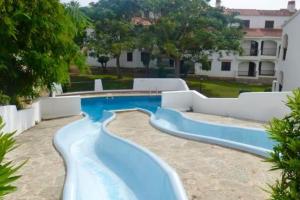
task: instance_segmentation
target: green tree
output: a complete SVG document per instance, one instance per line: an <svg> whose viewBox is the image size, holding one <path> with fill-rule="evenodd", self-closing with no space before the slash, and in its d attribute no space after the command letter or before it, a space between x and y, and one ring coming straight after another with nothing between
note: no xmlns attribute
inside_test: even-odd
<svg viewBox="0 0 300 200"><path fill-rule="evenodd" d="M16 142L14 138L13 137L14 133L3 133L2 130L4 126L4 124L1 117L0 118L0 199L3 199L3 197L12 192L16 191L17 188L11 184L21 177L22 176L16 175L16 172L26 163L24 162L23 164L16 166L12 164L12 161L7 161L6 159L6 155L10 152L16 148Z"/></svg>
<svg viewBox="0 0 300 200"><path fill-rule="evenodd" d="M82 46L83 45L84 39L86 36L86 29L90 26L92 26L91 20L87 17L81 8L79 2L77 1L72 1L66 4L65 3L65 8L66 12L71 18L75 26L75 41L78 45Z"/></svg>
<svg viewBox="0 0 300 200"><path fill-rule="evenodd" d="M0 1L0 88L5 94L11 97L13 104L19 96L32 97L38 94L38 89L46 86L50 89L53 82L61 83L68 82L69 78L68 69L71 64L77 65L80 69L84 69L85 63L85 59L79 48L74 41L77 29L74 22L71 17L67 13L64 6L57 0L32 1L22 0L15 1L13 0Z"/></svg>
<svg viewBox="0 0 300 200"><path fill-rule="evenodd" d="M271 199L276 200L300 200L300 90L293 91L293 96L288 98L287 106L291 109L291 113L282 119L274 119L270 124L268 131L270 133L270 137L277 143L274 148L270 158L266 160L273 164L272 170L281 170L281 178L277 180L275 184L271 186Z"/></svg>
<svg viewBox="0 0 300 200"><path fill-rule="evenodd" d="M136 39L136 44L137 48L141 51L141 60L146 69L146 74L148 78L149 76L150 70L149 66L151 61L152 60L156 59L159 55L159 53L160 53L157 45L157 41L156 37L154 33L154 25L145 26L141 25L137 25L139 26L136 26L135 31L137 36Z"/></svg>
<svg viewBox="0 0 300 200"><path fill-rule="evenodd" d="M132 51L135 47L135 36L134 25L131 21L138 11L139 12L137 3L133 0L102 0L97 3L93 4L89 13L90 17L95 23L95 32L91 39L92 49L96 51L100 55L109 55L116 59L117 70L117 74L119 78L121 78L120 63L120 57L122 52L128 51Z"/></svg>
<svg viewBox="0 0 300 200"><path fill-rule="evenodd" d="M209 54L210 52L233 51L238 51L240 48L240 39L242 38L243 34L239 26L235 25L238 21L230 14L224 14L224 10L211 7L206 0L189 0L191 1L179 0L170 1L168 0L161 0L158 5L161 9L160 15L159 19L155 21L155 34L158 40L157 44L160 48L162 53L166 54L175 61L175 73L177 77L179 77L180 71L180 60L188 60L199 61Z"/></svg>

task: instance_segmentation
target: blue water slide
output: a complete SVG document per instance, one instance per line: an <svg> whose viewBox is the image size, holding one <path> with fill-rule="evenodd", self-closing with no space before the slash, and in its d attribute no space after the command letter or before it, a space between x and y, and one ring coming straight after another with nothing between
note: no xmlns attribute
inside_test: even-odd
<svg viewBox="0 0 300 200"><path fill-rule="evenodd" d="M208 143L215 144L244 151L261 156L268 157L273 148L275 142L271 140L265 130L261 129L240 127L238 126L224 125L220 124L194 120L187 117L181 113L175 110L169 109L159 108L153 116L152 116L150 121L153 126L167 133L182 137L189 139L196 140Z"/></svg>

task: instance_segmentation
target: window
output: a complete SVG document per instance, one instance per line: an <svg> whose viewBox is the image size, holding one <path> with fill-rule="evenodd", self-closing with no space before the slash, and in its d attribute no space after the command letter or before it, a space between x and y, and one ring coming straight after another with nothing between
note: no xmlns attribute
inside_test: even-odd
<svg viewBox="0 0 300 200"><path fill-rule="evenodd" d="M250 28L250 20L242 20L242 24L243 28Z"/></svg>
<svg viewBox="0 0 300 200"><path fill-rule="evenodd" d="M274 21L265 21L265 28L270 29L274 28Z"/></svg>
<svg viewBox="0 0 300 200"><path fill-rule="evenodd" d="M230 71L231 69L231 62L229 61L225 61L223 62L222 62L221 66L221 70L224 71Z"/></svg>
<svg viewBox="0 0 300 200"><path fill-rule="evenodd" d="M128 62L132 62L133 60L133 53L132 52L128 52L127 55L127 60Z"/></svg>
<svg viewBox="0 0 300 200"><path fill-rule="evenodd" d="M169 59L169 67L174 67L175 65L175 61L173 59Z"/></svg>
<svg viewBox="0 0 300 200"><path fill-rule="evenodd" d="M212 61L208 61L207 63L202 63L201 68L202 70L207 71L211 71Z"/></svg>

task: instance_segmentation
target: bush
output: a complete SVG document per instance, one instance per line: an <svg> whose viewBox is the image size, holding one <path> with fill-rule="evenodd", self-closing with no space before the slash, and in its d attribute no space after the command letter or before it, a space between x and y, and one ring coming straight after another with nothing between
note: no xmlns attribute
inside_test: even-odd
<svg viewBox="0 0 300 200"><path fill-rule="evenodd" d="M281 170L281 177L274 185L270 186L271 190L271 199L276 200L300 200L300 90L293 91L293 96L288 98L287 106L291 109L291 113L282 119L276 119L272 120L268 129L271 138L277 142L270 157L267 161L273 163L272 170Z"/></svg>
<svg viewBox="0 0 300 200"><path fill-rule="evenodd" d="M3 133L2 130L4 126L4 124L1 117L0 118L0 199L3 199L4 196L12 192L16 191L17 188L11 184L21 177L19 175L15 175L16 173L25 163L21 164L22 165L14 166L11 161L6 161L6 157L7 153L8 153L16 148L15 141L13 137L14 133Z"/></svg>
<svg viewBox="0 0 300 200"><path fill-rule="evenodd" d="M0 91L0 106L3 105L8 105L10 102L10 97L4 94Z"/></svg>

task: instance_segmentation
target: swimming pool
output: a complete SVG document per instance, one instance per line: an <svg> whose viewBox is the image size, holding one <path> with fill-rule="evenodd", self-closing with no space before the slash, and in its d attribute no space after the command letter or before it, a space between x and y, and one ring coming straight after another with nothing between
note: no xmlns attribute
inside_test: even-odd
<svg viewBox="0 0 300 200"><path fill-rule="evenodd" d="M161 104L161 96L126 96L122 97L108 97L86 98L81 98L82 111L88 115L85 118L79 121L73 123L59 130L54 139L54 143L66 162L67 172L63 195L64 200L141 200L187 200L187 196L177 173L158 157L144 148L117 136L107 130L106 125L115 118L114 110L133 109L140 109L151 114L151 124L165 132L190 139L202 141L238 149L265 156L271 149L273 145L272 141L267 138L267 134L262 130L235 127L196 121L187 118L179 112L172 110L159 108Z"/></svg>
<svg viewBox="0 0 300 200"><path fill-rule="evenodd" d="M90 118L95 121L103 121L103 111L127 109L132 109L139 108L144 109L153 113L155 113L157 109L157 108L161 106L161 96L121 96L117 97L107 97L85 98L81 99L82 111L89 115Z"/></svg>

